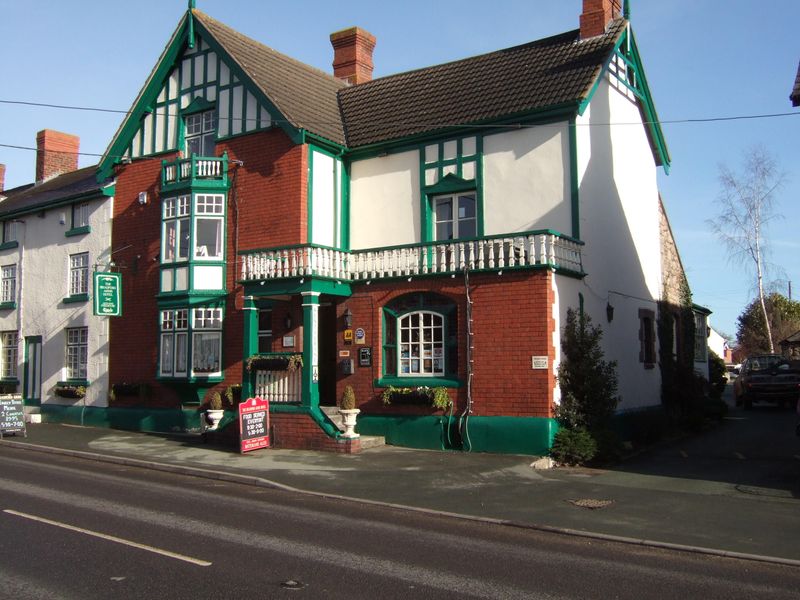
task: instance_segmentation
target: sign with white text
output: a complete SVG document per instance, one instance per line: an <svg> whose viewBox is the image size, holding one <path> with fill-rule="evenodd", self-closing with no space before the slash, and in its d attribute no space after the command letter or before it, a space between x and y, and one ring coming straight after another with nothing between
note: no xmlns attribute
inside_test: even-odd
<svg viewBox="0 0 800 600"><path fill-rule="evenodd" d="M93 314L97 316L121 316L122 309L121 286L121 273L105 273L95 272L93 275L93 286L94 290L93 299Z"/></svg>
<svg viewBox="0 0 800 600"><path fill-rule="evenodd" d="M24 416L24 408L21 396L0 396L0 440L4 432L23 432L26 436L26 428Z"/></svg>
<svg viewBox="0 0 800 600"><path fill-rule="evenodd" d="M257 397L247 399L239 405L240 447L241 453L268 447L270 446L269 425L269 404L268 400Z"/></svg>

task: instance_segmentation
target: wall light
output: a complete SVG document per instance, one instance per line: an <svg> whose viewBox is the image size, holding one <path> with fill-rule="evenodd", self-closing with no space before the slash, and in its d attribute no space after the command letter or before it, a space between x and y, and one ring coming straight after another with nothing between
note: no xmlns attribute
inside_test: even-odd
<svg viewBox="0 0 800 600"><path fill-rule="evenodd" d="M349 329L352 327L352 318L353 316L351 310L347 306L343 314L344 322L346 328Z"/></svg>
<svg viewBox="0 0 800 600"><path fill-rule="evenodd" d="M607 303L606 309L606 313L607 319L609 323L613 321L614 313L614 306L613 306L609 303Z"/></svg>
<svg viewBox="0 0 800 600"><path fill-rule="evenodd" d="M286 314L284 322L286 330L290 330L292 327L292 319L291 314Z"/></svg>

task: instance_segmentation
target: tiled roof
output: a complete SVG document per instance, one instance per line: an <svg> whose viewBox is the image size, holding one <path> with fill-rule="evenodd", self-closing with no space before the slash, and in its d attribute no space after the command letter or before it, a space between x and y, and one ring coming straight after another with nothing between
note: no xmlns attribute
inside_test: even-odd
<svg viewBox="0 0 800 600"><path fill-rule="evenodd" d="M792 101L793 106L800 106L800 63L798 66L798 71L795 82L792 94L791 94L790 98Z"/></svg>
<svg viewBox="0 0 800 600"><path fill-rule="evenodd" d="M106 184L99 184L96 179L97 165L62 174L38 185L26 185L3 192L6 198L0 202L0 218L6 215L30 211L45 207L49 204L95 192L99 192Z"/></svg>
<svg viewBox="0 0 800 600"><path fill-rule="evenodd" d="M344 134L337 102L337 92L348 84L333 76L280 53L238 32L195 9L193 14L239 66L274 104L281 113L294 127L304 129L340 144L344 144Z"/></svg>
<svg viewBox="0 0 800 600"><path fill-rule="evenodd" d="M472 124L578 102L586 98L620 35L624 32L626 20L616 19L605 34L582 41L578 30L518 46L458 61L385 77L339 91L339 99L348 147L357 147L439 130L463 124Z"/></svg>

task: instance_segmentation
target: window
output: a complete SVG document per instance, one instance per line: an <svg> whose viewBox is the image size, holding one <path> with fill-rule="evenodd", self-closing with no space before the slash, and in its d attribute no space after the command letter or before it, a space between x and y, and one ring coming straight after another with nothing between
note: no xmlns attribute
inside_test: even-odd
<svg viewBox="0 0 800 600"><path fill-rule="evenodd" d="M88 342L88 327L80 327L78 328L69 328L65 331L67 336L66 355L67 378L72 379L85 380L87 376Z"/></svg>
<svg viewBox="0 0 800 600"><path fill-rule="evenodd" d="M475 192L438 197L434 198L435 238L438 241L476 237L477 233L476 222L476 207Z"/></svg>
<svg viewBox="0 0 800 600"><path fill-rule="evenodd" d="M161 344L160 375L165 376L187 376L188 309L178 309L161 311Z"/></svg>
<svg viewBox="0 0 800 600"><path fill-rule="evenodd" d="M72 206L72 229L89 226L89 203L82 203L80 204L76 204Z"/></svg>
<svg viewBox="0 0 800 600"><path fill-rule="evenodd" d="M272 352L272 309L258 309L258 353L267 353Z"/></svg>
<svg viewBox="0 0 800 600"><path fill-rule="evenodd" d="M224 195L197 195L195 201L196 218L195 223L195 235L194 258L201 259L221 260L223 254L222 241L224 202Z"/></svg>
<svg viewBox="0 0 800 600"><path fill-rule="evenodd" d="M472 136L464 138L450 140L425 146L422 150L422 158L424 165L425 186L433 186L442 181L445 177L454 176L463 181L474 181L477 175L479 158L482 151L482 138Z"/></svg>
<svg viewBox="0 0 800 600"><path fill-rule="evenodd" d="M694 362L703 362L707 360L707 344L708 330L705 315L698 313L694 313L694 322L695 326L694 339Z"/></svg>
<svg viewBox="0 0 800 600"><path fill-rule="evenodd" d="M215 155L215 142L217 123L215 111L211 110L205 112L188 115L185 118L185 132L186 152L188 156L195 155L211 157Z"/></svg>
<svg viewBox="0 0 800 600"><path fill-rule="evenodd" d="M5 303L13 303L16 299L16 265L2 266L0 278L0 302Z"/></svg>
<svg viewBox="0 0 800 600"><path fill-rule="evenodd" d="M3 332L0 336L0 358L0 377L7 379L17 378L18 352L18 334L15 330L11 332Z"/></svg>
<svg viewBox="0 0 800 600"><path fill-rule="evenodd" d="M653 310L639 309L639 319L640 323L639 334L640 346L639 361L644 363L645 368L653 368L656 361L655 336L655 314Z"/></svg>
<svg viewBox="0 0 800 600"><path fill-rule="evenodd" d="M454 303L445 297L433 294L410 294L396 299L384 308L384 331L383 358L384 376L403 378L411 377L416 378L456 377L458 372L457 311Z"/></svg>
<svg viewBox="0 0 800 600"><path fill-rule="evenodd" d="M88 253L81 253L79 254L70 255L70 269L69 292L71 296L88 293L89 259Z"/></svg>
<svg viewBox="0 0 800 600"><path fill-rule="evenodd" d="M177 198L168 198L163 201L163 221L162 263L174 262L187 260L189 256L190 232L190 196L182 196Z"/></svg>
<svg viewBox="0 0 800 600"><path fill-rule="evenodd" d="M12 220L8 220L3 222L3 243L17 241L17 222Z"/></svg>
<svg viewBox="0 0 800 600"><path fill-rule="evenodd" d="M200 374L207 375L221 373L222 308L193 308L193 315L192 368L193 374Z"/></svg>

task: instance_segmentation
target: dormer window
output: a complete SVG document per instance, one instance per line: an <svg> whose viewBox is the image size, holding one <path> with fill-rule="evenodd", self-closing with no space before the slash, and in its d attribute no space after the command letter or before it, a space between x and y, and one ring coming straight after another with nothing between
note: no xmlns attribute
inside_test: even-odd
<svg viewBox="0 0 800 600"><path fill-rule="evenodd" d="M196 155L209 157L215 155L215 143L217 124L216 114L214 110L210 110L202 112L188 115L185 118L185 146L187 156Z"/></svg>

